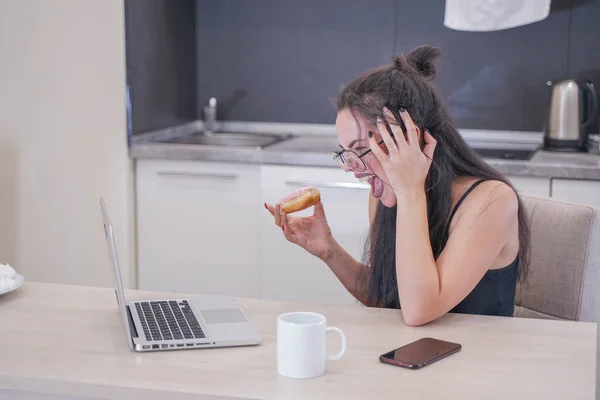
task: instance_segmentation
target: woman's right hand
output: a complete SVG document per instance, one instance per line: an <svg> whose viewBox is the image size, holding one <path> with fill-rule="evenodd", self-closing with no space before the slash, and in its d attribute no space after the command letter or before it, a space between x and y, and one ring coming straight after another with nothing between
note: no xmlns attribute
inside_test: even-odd
<svg viewBox="0 0 600 400"><path fill-rule="evenodd" d="M298 245L306 250L311 254L323 260L329 256L333 249L334 242L331 231L326 219L322 203L321 201L314 206L314 212L312 216L306 217L289 216L281 209L279 205L273 206L265 203L265 206L274 218L276 226L281 227L283 234L287 240Z"/></svg>

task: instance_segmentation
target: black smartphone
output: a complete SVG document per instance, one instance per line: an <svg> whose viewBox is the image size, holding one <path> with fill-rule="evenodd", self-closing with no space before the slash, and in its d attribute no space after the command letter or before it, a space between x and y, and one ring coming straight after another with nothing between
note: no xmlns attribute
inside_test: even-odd
<svg viewBox="0 0 600 400"><path fill-rule="evenodd" d="M459 344L432 338L423 338L381 355L380 362L412 369L418 369L423 367L459 351L463 347Z"/></svg>

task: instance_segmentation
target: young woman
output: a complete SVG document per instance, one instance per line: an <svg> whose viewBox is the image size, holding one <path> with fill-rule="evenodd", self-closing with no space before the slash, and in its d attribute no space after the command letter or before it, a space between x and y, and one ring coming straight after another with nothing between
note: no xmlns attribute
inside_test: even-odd
<svg viewBox="0 0 600 400"><path fill-rule="evenodd" d="M518 275L523 277L528 263L529 233L520 199L508 180L484 162L461 138L432 82L435 75L434 60L441 54L436 47L422 46L406 55L394 57L394 63L367 71L342 89L338 97L336 127L341 149L333 156L345 170L370 183L371 193L369 208L371 230L366 249L365 264L354 259L333 239L321 202L314 207L314 215L304 218L286 214L276 206L265 204L286 239L302 247L325 262L353 296L367 306L401 308L404 320L409 326L423 325L449 312L509 316L513 316L515 289Z"/></svg>

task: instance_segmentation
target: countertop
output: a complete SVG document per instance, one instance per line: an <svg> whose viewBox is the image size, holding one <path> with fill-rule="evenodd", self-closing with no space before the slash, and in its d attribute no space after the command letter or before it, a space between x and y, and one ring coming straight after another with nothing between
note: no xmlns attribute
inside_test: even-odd
<svg viewBox="0 0 600 400"><path fill-rule="evenodd" d="M307 135L296 137L259 150L227 147L159 143L148 140L135 142L131 147L130 152L131 157L136 159L159 158L163 159L235 162L323 167L337 167L332 158L332 150L339 148L336 135ZM562 178L600 180L600 156L596 154L584 153L567 153L538 150L530 160L523 161L486 158L485 161L500 172L507 175L549 178Z"/></svg>
<svg viewBox="0 0 600 400"><path fill-rule="evenodd" d="M248 299L238 299L246 313L262 334L263 340L259 346L136 353L129 350L119 316L113 288L99 288L26 282L24 286L0 298L0 398L87 399L305 399L480 399L593 399L595 391L596 323L448 314L425 327L414 328L403 325L400 310L372 309L354 306L342 307ZM329 325L341 328L347 336L347 351L341 360L328 362L326 374L316 379L294 380L281 377L276 372L276 322L278 314L298 310L319 312L327 317ZM378 355L422 337L432 337L460 343L463 349L447 358L416 371L379 363ZM128 299L183 297L174 294L127 291ZM336 352L338 342L333 335L329 352Z"/></svg>

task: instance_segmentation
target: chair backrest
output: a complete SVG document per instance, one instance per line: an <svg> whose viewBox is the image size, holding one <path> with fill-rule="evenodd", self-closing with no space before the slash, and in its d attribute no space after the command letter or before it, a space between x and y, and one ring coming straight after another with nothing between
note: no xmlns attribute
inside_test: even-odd
<svg viewBox="0 0 600 400"><path fill-rule="evenodd" d="M522 317L596 322L598 318L598 302L600 294L600 211L592 206L568 203L549 198L541 198L521 195L530 226L531 234L531 260L527 279L523 284L517 283L515 303L515 317Z"/></svg>

